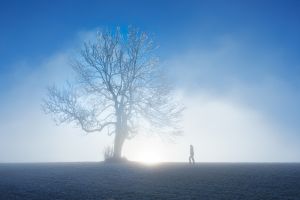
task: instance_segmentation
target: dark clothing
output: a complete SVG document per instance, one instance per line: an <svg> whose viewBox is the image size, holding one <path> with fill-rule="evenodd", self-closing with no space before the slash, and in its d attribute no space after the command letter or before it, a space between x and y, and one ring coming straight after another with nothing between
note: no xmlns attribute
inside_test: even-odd
<svg viewBox="0 0 300 200"><path fill-rule="evenodd" d="M190 145L190 150L189 163L192 164L190 163L195 164L194 155L194 149L192 145Z"/></svg>
<svg viewBox="0 0 300 200"><path fill-rule="evenodd" d="M190 155L194 155L194 151L193 148L190 148Z"/></svg>

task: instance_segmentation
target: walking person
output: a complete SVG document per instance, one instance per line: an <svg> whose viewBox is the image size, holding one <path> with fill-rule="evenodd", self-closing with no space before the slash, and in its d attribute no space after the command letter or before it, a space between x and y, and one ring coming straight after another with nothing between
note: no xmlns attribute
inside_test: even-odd
<svg viewBox="0 0 300 200"><path fill-rule="evenodd" d="M189 163L191 164L195 164L194 155L194 150L193 145L190 145L190 150Z"/></svg>

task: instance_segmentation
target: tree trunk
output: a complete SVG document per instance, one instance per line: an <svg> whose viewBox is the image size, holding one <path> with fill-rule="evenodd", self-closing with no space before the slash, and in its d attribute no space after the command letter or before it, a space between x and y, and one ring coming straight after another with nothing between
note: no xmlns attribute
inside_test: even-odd
<svg viewBox="0 0 300 200"><path fill-rule="evenodd" d="M127 120L126 116L123 111L123 106L119 106L119 107L120 108L116 109L117 117L116 129L115 133L114 148L114 152L113 156L115 160L121 159L122 155L122 151L123 145L125 141L127 134Z"/></svg>
<svg viewBox="0 0 300 200"><path fill-rule="evenodd" d="M116 159L120 159L122 155L122 151L123 145L125 141L125 138L121 131L116 131L116 133L114 143L114 152L113 157Z"/></svg>

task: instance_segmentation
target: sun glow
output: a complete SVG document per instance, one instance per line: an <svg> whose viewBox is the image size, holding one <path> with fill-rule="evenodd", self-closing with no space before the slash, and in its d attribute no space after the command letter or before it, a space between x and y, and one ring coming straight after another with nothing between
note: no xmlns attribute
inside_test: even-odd
<svg viewBox="0 0 300 200"><path fill-rule="evenodd" d="M163 146L162 142L158 139L154 138L145 138L147 139L142 138L144 139L140 139L133 141L129 146L128 144L128 148L126 151L129 159L135 161L141 162L147 164L156 164L163 161Z"/></svg>
<svg viewBox="0 0 300 200"><path fill-rule="evenodd" d="M158 151L157 150L152 148L153 149L143 149L140 153L138 160L144 163L151 164L153 164L161 162L161 156L160 156Z"/></svg>

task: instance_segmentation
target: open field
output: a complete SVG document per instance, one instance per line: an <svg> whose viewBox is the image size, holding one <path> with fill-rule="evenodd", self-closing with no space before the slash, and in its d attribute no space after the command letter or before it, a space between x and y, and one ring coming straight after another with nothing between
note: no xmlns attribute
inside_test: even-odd
<svg viewBox="0 0 300 200"><path fill-rule="evenodd" d="M116 200L123 199L265 199L300 199L300 164L271 164L239 163L232 164L228 163L203 163L192 166L181 163L168 163L151 166L147 166L136 164L75 163L42 163L38 164L0 164L0 199L10 200L11 199L29 199L33 200L42 199L67 199L71 200L98 199Z"/></svg>

